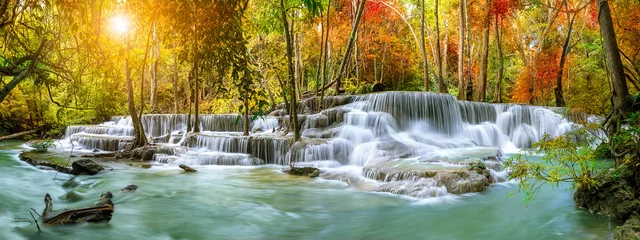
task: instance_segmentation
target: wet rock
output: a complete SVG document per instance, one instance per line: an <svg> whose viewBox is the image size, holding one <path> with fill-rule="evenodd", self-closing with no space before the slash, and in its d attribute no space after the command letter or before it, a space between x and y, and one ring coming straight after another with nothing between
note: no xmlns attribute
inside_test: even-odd
<svg viewBox="0 0 640 240"><path fill-rule="evenodd" d="M65 194L66 195L61 196L61 199L70 202L76 202L81 200L85 197L84 196L75 191L70 191Z"/></svg>
<svg viewBox="0 0 640 240"><path fill-rule="evenodd" d="M335 123L342 123L344 120L344 115L349 111L342 107L337 107L333 108L330 108L322 111L321 114L327 116L328 124L329 125L331 125Z"/></svg>
<svg viewBox="0 0 640 240"><path fill-rule="evenodd" d="M128 163L130 164L126 164L129 166L142 168L147 169L151 168L153 166L149 163Z"/></svg>
<svg viewBox="0 0 640 240"><path fill-rule="evenodd" d="M578 188L574 194L574 199L577 206L582 207L594 212L598 212L611 217L617 220L626 220L635 215L639 214L640 206L640 201L635 196L635 190L632 183L633 172L625 166L621 166L611 173L597 179L598 184L590 189L586 188Z"/></svg>
<svg viewBox="0 0 640 240"><path fill-rule="evenodd" d="M640 219L636 216L635 216L626 221L623 226L618 226L615 230L614 239L619 240L635 240L640 239Z"/></svg>
<svg viewBox="0 0 640 240"><path fill-rule="evenodd" d="M285 169L282 171L290 175L301 176L305 176L313 178L318 177L322 172L320 169L312 167L295 167L291 168Z"/></svg>
<svg viewBox="0 0 640 240"><path fill-rule="evenodd" d="M72 164L72 168L74 173L79 174L94 175L105 169L103 167L92 160L88 159L79 159L81 160L74 161Z"/></svg>
<svg viewBox="0 0 640 240"><path fill-rule="evenodd" d="M158 152L158 147L146 146L145 147L137 148L132 150L131 153L133 158L137 160L144 161L149 161L153 160L153 156Z"/></svg>
<svg viewBox="0 0 640 240"><path fill-rule="evenodd" d="M180 164L179 167L185 171L188 172L197 172L197 170L190 167L186 165L182 164Z"/></svg>
<svg viewBox="0 0 640 240"><path fill-rule="evenodd" d="M137 188L137 185L129 185L125 187L126 188L121 189L121 192L131 192L137 190L138 186Z"/></svg>
<svg viewBox="0 0 640 240"><path fill-rule="evenodd" d="M24 152L19 155L19 157L21 160L26 162L36 167L44 167L56 171L69 174L76 174L73 170L72 168L68 167L62 166L58 164L47 161L36 160L37 156L32 153L28 152Z"/></svg>

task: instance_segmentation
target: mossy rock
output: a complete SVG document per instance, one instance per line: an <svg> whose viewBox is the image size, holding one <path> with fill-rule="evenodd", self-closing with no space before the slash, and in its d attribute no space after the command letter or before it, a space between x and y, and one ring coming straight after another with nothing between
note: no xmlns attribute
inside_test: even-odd
<svg viewBox="0 0 640 240"><path fill-rule="evenodd" d="M318 177L322 172L320 169L312 167L295 167L293 168L289 168L282 171L290 175L301 176L305 176L313 178Z"/></svg>
<svg viewBox="0 0 640 240"><path fill-rule="evenodd" d="M574 194L574 198L576 205L611 217L616 220L626 220L635 215L639 214L640 202L635 196L636 190L632 183L633 173L629 168L623 165L606 175L597 178L598 184L590 189L586 188L578 188Z"/></svg>
<svg viewBox="0 0 640 240"><path fill-rule="evenodd" d="M636 216L626 221L624 225L616 227L614 235L614 239L619 240L636 240L640 239L640 219Z"/></svg>

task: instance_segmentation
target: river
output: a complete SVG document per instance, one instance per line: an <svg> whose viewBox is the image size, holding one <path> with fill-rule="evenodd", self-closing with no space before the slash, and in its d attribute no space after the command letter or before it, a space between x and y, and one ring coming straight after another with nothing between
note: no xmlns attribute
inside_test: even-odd
<svg viewBox="0 0 640 240"><path fill-rule="evenodd" d="M186 173L174 165L155 164L151 169L136 168L116 163L106 163L107 167L113 169L94 176L72 176L36 168L19 160L18 155L23 149L21 141L0 142L0 231L0 239L611 239L616 225L607 218L575 207L568 184L554 190L547 186L542 188L537 198L527 207L518 193L512 199L506 196L518 187L513 183L492 184L486 192L422 199L390 194L358 191L339 181L296 177L282 174L278 165L248 166L198 166L198 173ZM52 194L55 209L91 204L105 191L114 191L115 212L109 223L48 227L43 225L40 233L34 224L13 221L17 217L29 217L29 207L41 212L44 207L44 194ZM139 187L137 191L122 194L117 190L133 183ZM65 200L64 195L73 191L82 197L79 201Z"/></svg>

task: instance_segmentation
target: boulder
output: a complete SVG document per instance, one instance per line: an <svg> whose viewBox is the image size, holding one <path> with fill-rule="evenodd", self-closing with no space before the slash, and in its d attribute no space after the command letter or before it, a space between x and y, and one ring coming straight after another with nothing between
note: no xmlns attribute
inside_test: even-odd
<svg viewBox="0 0 640 240"><path fill-rule="evenodd" d="M312 167L295 167L291 168L285 169L282 171L290 175L300 176L304 176L314 178L319 176L322 172L320 169Z"/></svg>
<svg viewBox="0 0 640 240"><path fill-rule="evenodd" d="M94 175L105 169L102 166L93 161L89 159L79 159L81 160L74 161L72 164L73 173L80 174Z"/></svg>
<svg viewBox="0 0 640 240"><path fill-rule="evenodd" d="M180 164L179 167L185 171L188 172L197 172L197 170L190 167L186 165L182 164Z"/></svg>
<svg viewBox="0 0 640 240"><path fill-rule="evenodd" d="M126 188L121 189L121 192L131 192L137 190L138 186L137 188L137 185L129 185L125 187Z"/></svg>
<svg viewBox="0 0 640 240"><path fill-rule="evenodd" d="M132 150L131 153L133 158L137 160L144 161L149 161L153 160L153 156L158 152L158 148L150 146L144 146L146 147L137 148Z"/></svg>

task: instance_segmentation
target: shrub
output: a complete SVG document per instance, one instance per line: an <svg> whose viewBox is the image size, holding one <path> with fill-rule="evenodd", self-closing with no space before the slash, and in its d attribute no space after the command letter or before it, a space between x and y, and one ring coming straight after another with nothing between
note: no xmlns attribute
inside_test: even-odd
<svg viewBox="0 0 640 240"><path fill-rule="evenodd" d="M55 146L54 142L50 140L44 140L42 141L41 141L34 143L31 144L31 147L35 149L31 151L38 152L45 152L50 148Z"/></svg>

